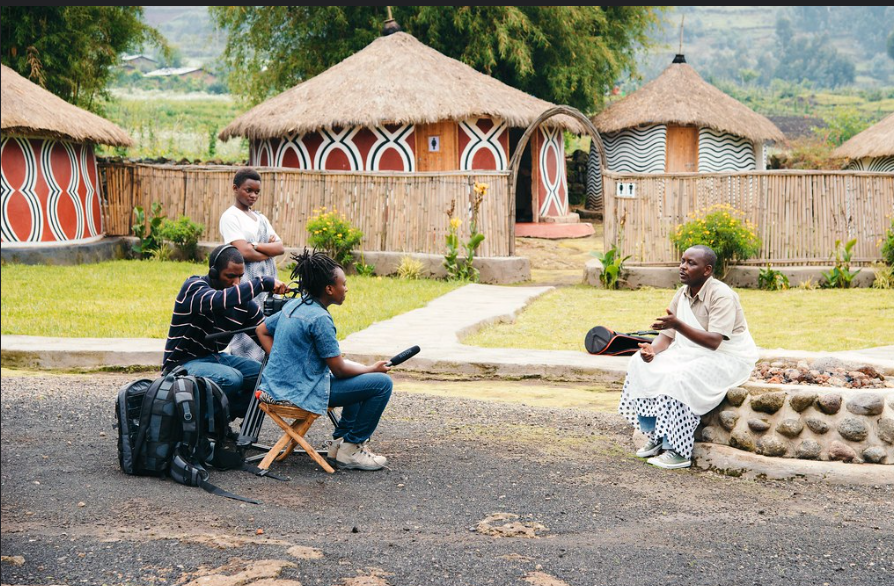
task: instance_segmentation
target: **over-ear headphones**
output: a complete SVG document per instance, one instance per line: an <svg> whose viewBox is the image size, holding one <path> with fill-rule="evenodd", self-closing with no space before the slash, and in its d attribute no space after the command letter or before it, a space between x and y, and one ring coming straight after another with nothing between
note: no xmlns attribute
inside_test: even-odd
<svg viewBox="0 0 894 586"><path fill-rule="evenodd" d="M229 248L237 248L229 243L218 250L217 253L212 255L209 259L209 269L208 274L210 278L214 280L219 280L220 274L216 267L216 263L218 259L223 252Z"/></svg>

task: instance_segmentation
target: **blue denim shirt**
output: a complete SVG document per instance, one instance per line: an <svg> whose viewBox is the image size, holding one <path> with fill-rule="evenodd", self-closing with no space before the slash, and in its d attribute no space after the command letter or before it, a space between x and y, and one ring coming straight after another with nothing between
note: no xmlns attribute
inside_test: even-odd
<svg viewBox="0 0 894 586"><path fill-rule="evenodd" d="M286 400L305 410L319 414L325 413L328 406L330 386L330 370L324 360L341 355L333 319L328 311L310 298L290 300L281 311L267 318L266 323L267 329L274 338L273 347L261 377L260 387L278 400Z"/></svg>

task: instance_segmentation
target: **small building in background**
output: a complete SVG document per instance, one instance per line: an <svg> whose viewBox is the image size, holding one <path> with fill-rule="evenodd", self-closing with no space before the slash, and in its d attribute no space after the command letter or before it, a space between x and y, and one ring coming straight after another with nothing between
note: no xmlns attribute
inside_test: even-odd
<svg viewBox="0 0 894 586"><path fill-rule="evenodd" d="M2 242L37 246L89 242L103 237L103 227L100 183L93 145L131 146L132 140L120 127L94 114L70 104L3 65L0 83L0 98L2 102L2 117L0 143L0 174L2 178L2 219Z"/></svg>
<svg viewBox="0 0 894 586"><path fill-rule="evenodd" d="M553 105L509 86L427 46L405 32L396 32L378 38L360 51L314 77L258 105L233 121L220 134L221 141L243 136L250 140L250 164L254 166L286 167L322 171L387 172L505 171L525 129ZM563 129L583 134L583 124L565 115L548 119L532 136L522 157L516 194L516 220L568 217L569 211L565 166Z"/></svg>
<svg viewBox="0 0 894 586"><path fill-rule="evenodd" d="M894 112L876 124L851 138L832 152L834 156L849 159L846 168L850 170L858 170L875 172L894 173Z"/></svg>
<svg viewBox="0 0 894 586"><path fill-rule="evenodd" d="M191 79L197 80L207 85L214 83L218 77L207 71L202 67L180 67L178 68L166 68L156 69L145 74L145 78L177 78L186 80Z"/></svg>
<svg viewBox="0 0 894 586"><path fill-rule="evenodd" d="M705 81L685 60L684 55L677 55L671 64L657 78L610 106L592 119L604 142L608 171L627 173L700 173L766 170L766 142L784 140L784 134L769 120ZM588 203L601 200L601 176L598 168L599 160L591 146L590 169L588 176Z"/></svg>
<svg viewBox="0 0 894 586"><path fill-rule="evenodd" d="M121 68L127 71L137 71L144 73L157 69L159 64L156 60L144 55L139 54L137 55L125 55L121 57Z"/></svg>

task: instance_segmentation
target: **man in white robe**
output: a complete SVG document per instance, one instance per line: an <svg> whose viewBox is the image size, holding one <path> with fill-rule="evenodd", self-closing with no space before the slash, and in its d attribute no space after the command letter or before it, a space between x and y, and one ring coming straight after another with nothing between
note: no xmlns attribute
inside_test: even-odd
<svg viewBox="0 0 894 586"><path fill-rule="evenodd" d="M648 437L648 443L636 452L637 457L648 457L650 464L663 468L684 468L690 466L695 430L702 416L710 411L722 401L728 389L747 381L758 358L757 349L750 335L737 294L725 284L713 278L713 269L717 262L716 254L708 247L699 245L687 249L682 255L679 272L682 285L667 309L667 315L658 318L651 327L661 332L653 342L640 344L640 351L631 358L618 411Z"/></svg>

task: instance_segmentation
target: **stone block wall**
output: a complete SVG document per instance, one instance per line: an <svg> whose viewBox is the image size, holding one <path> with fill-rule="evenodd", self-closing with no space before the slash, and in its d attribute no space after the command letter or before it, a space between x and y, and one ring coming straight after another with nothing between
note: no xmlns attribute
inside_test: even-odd
<svg viewBox="0 0 894 586"><path fill-rule="evenodd" d="M701 441L726 445L767 456L862 463L894 464L894 389L875 389L871 391L841 388L749 383L744 386L731 389L722 403L703 418Z"/></svg>

